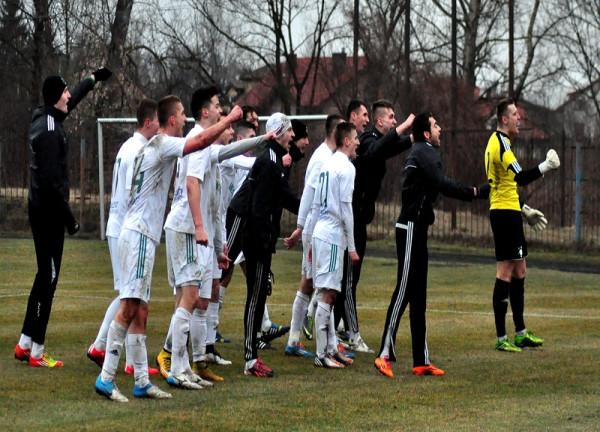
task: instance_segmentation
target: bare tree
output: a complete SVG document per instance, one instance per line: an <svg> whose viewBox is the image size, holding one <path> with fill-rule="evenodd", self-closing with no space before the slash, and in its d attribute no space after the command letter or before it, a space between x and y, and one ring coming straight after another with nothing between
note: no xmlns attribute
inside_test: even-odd
<svg viewBox="0 0 600 432"><path fill-rule="evenodd" d="M331 21L332 15L340 0L327 1L323 0L316 1L270 0L263 2L247 2L239 0L224 2L212 0L202 2L191 2L191 6L197 10L210 24L213 30L219 33L240 50L248 54L268 71L275 82L274 91L277 98L281 101L284 111L291 112L292 99L297 113L302 109L301 99L303 90L310 79L314 79L317 72L320 57L325 47L335 38ZM293 27L301 16L306 22L311 19L310 24L304 26L306 33L298 37ZM297 68L298 57L304 53L309 60L305 67ZM223 31L222 24L224 17L234 24L230 32Z"/></svg>

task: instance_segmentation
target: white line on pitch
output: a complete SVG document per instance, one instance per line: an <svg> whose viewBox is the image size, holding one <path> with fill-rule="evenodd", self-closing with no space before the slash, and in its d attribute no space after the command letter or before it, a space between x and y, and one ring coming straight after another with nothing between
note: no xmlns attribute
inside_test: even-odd
<svg viewBox="0 0 600 432"><path fill-rule="evenodd" d="M571 315L551 314L530 312L525 315L530 317L558 319L570 319L593 320L600 320L600 316ZM434 313L468 315L493 316L493 312L469 311L434 309L428 309L427 312ZM63 295L55 296L61 299L61 297L82 299L97 300L110 300L115 297L101 296L73 295ZM358 307L359 310L387 310L387 306L372 306L366 305ZM173 302L173 298L163 297L151 298L151 302L155 303L159 302L162 303L166 302L169 303ZM0 298L23 297L28 295L28 293L20 293L16 294L0 294ZM268 306L275 308L290 308L289 304L268 303ZM227 304L239 306L244 306L243 302L227 302Z"/></svg>

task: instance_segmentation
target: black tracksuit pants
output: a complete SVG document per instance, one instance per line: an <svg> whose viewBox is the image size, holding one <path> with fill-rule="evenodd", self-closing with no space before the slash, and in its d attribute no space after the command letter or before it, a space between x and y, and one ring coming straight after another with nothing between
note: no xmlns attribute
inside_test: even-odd
<svg viewBox="0 0 600 432"><path fill-rule="evenodd" d="M268 277L270 273L272 254L263 252L257 253L251 245L247 245L244 241L243 250L246 262L246 273L247 295L244 314L244 334L245 339L244 344L245 360L248 361L258 358L257 349L257 334L260 330L268 291Z"/></svg>
<svg viewBox="0 0 600 432"><path fill-rule="evenodd" d="M337 296L334 308L334 316L336 328L342 318L343 319L347 329L357 333L359 330L356 301L356 293L357 287L360 277L363 260L366 251L367 231L367 225L359 222L355 220L354 231L354 238L357 253L360 259L359 262L353 265L346 249L344 256L344 265L342 283L342 290Z"/></svg>
<svg viewBox="0 0 600 432"><path fill-rule="evenodd" d="M231 262L227 269L222 271L221 281L223 281L233 273L234 269L234 263L241 251L242 253L243 235L243 231L245 224L245 219L233 210L228 209L226 215L226 229L228 252L228 257L231 261Z"/></svg>
<svg viewBox="0 0 600 432"><path fill-rule="evenodd" d="M33 342L40 344L44 344L55 291L60 271L64 244L64 223L61 217L56 217L56 208L52 211L37 208L29 203L29 218L35 247L37 266L37 271L29 297L26 312L22 329L22 333L31 337Z"/></svg>
<svg viewBox="0 0 600 432"><path fill-rule="evenodd" d="M403 314L408 304L410 304L410 325L412 341L413 361L413 367L426 365L430 364L426 335L426 305L428 260L427 237L428 225L418 224L410 222L396 224L396 240L398 264L397 275L397 283L388 308L379 354L380 357L384 348L388 348L390 361L396 361L395 348L396 334Z"/></svg>

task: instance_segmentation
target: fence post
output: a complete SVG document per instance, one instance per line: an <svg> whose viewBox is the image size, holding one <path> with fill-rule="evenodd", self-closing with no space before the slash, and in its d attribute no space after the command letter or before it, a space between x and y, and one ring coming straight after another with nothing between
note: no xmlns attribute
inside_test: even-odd
<svg viewBox="0 0 600 432"><path fill-rule="evenodd" d="M575 176L575 238L576 246L579 247L582 239L582 198L583 200L582 193L583 165L583 147L580 139L576 139L576 156L575 167L576 171Z"/></svg>
<svg viewBox="0 0 600 432"><path fill-rule="evenodd" d="M99 182L99 198L100 220L100 239L105 241L105 213L104 196L105 192L104 187L104 177L103 154L103 141L102 124L99 118L97 121L98 153Z"/></svg>
<svg viewBox="0 0 600 432"><path fill-rule="evenodd" d="M85 138L82 137L80 141L80 175L79 188L80 192L79 213L79 222L82 232L85 225L83 217L84 212L83 212L85 201L85 151L86 145Z"/></svg>
<svg viewBox="0 0 600 432"><path fill-rule="evenodd" d="M560 226L565 228L566 222L566 172L566 134L564 126L562 130L561 145L561 154L560 159L563 163L561 165L559 173L560 183L561 187L560 210Z"/></svg>

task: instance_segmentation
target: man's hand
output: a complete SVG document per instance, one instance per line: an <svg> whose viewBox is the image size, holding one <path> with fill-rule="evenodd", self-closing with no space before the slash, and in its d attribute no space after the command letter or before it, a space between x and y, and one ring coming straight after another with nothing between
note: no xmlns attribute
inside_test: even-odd
<svg viewBox="0 0 600 432"><path fill-rule="evenodd" d="M243 112L239 105L235 105L226 118L227 118L230 123L233 123L241 119L243 115Z"/></svg>
<svg viewBox="0 0 600 432"><path fill-rule="evenodd" d="M72 223L68 224L66 228L69 235L71 235L71 236L75 234L79 231L80 227L80 225L74 220L73 219Z"/></svg>
<svg viewBox="0 0 600 432"><path fill-rule="evenodd" d="M105 67L101 67L92 73L93 76L96 82L109 80L108 79L113 75L111 71Z"/></svg>
<svg viewBox="0 0 600 432"><path fill-rule="evenodd" d="M404 122L397 126L396 128L396 132L398 135L402 135L406 133L412 126L413 122L415 118L415 115L411 113Z"/></svg>
<svg viewBox="0 0 600 432"><path fill-rule="evenodd" d="M300 239L302 232L302 228L296 228L289 237L283 239L283 242L286 248L289 249L293 248L297 243L298 239Z"/></svg>
<svg viewBox="0 0 600 432"><path fill-rule="evenodd" d="M353 265L357 264L359 262L360 258L356 251L351 251L353 252L349 252L349 256Z"/></svg>
<svg viewBox="0 0 600 432"><path fill-rule="evenodd" d="M544 215L541 211L532 208L527 205L523 205L522 209L522 213L524 216L527 222L535 231L540 232L544 230L547 226L548 222Z"/></svg>
<svg viewBox="0 0 600 432"><path fill-rule="evenodd" d="M208 246L208 236L203 226L204 225L200 225L195 228L195 233L196 243L204 246Z"/></svg>
<svg viewBox="0 0 600 432"><path fill-rule="evenodd" d="M282 162L284 167L290 167L292 164L292 158L290 154L288 153L282 157Z"/></svg>
<svg viewBox="0 0 600 432"><path fill-rule="evenodd" d="M544 174L549 171L560 167L560 160L557 153L554 149L550 149L547 153L545 161L539 164L539 169L542 174Z"/></svg>
<svg viewBox="0 0 600 432"><path fill-rule="evenodd" d="M266 133L263 137L265 141L271 140L275 139L277 135L275 131L271 131L267 133Z"/></svg>
<svg viewBox="0 0 600 432"><path fill-rule="evenodd" d="M231 261L225 253L224 252L220 254L217 257L218 268L223 270L227 270Z"/></svg>

